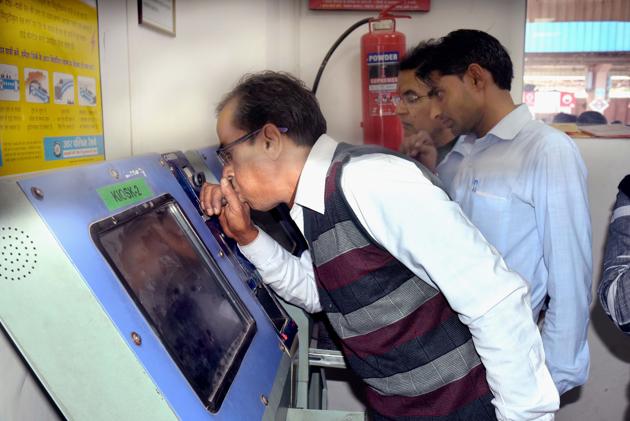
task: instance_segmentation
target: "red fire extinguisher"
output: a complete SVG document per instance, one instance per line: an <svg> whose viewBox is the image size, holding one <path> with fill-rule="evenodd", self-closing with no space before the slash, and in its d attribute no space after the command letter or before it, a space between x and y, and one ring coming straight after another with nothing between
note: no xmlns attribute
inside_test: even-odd
<svg viewBox="0 0 630 421"><path fill-rule="evenodd" d="M361 37L361 62L363 117L362 124L364 136L364 143L381 145L398 151L402 139L403 131L399 118L396 116L394 99L397 94L397 79L400 61L406 50L406 39L403 33L396 31L396 18L410 18L410 16L393 15L388 12L396 5L393 5L383 10L376 18L370 19L368 32Z"/></svg>

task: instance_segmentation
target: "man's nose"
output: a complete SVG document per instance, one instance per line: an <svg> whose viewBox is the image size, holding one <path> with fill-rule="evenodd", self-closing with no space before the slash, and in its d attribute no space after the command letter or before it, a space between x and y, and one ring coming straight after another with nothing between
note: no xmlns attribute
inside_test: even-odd
<svg viewBox="0 0 630 421"><path fill-rule="evenodd" d="M430 102L430 118L433 120L439 119L442 113L442 111L440 105L435 100L431 99Z"/></svg>
<svg viewBox="0 0 630 421"><path fill-rule="evenodd" d="M231 162L230 163L226 163L223 167L222 176L224 178L230 179L234 177L234 173L233 168Z"/></svg>
<svg viewBox="0 0 630 421"><path fill-rule="evenodd" d="M405 101L399 100L398 104L396 105L395 112L398 115L403 115L408 113L408 110L404 102Z"/></svg>

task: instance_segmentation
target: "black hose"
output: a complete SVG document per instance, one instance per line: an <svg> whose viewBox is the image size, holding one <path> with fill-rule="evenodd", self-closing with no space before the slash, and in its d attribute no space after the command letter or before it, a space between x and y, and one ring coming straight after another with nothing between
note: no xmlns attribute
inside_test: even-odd
<svg viewBox="0 0 630 421"><path fill-rule="evenodd" d="M328 61L336 49L346 37L356 29L361 26L369 22L373 18L364 18L354 24L345 31L335 42L331 47L322 62L320 66L314 82L312 90L313 94L316 94L320 79L326 66Z"/></svg>

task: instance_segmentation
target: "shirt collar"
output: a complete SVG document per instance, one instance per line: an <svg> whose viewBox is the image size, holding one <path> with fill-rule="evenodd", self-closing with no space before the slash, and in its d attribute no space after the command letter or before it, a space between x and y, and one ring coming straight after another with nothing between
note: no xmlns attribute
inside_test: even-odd
<svg viewBox="0 0 630 421"><path fill-rule="evenodd" d="M325 210L325 182L328 171L338 144L334 139L324 133L314 144L308 156L301 173L296 191L295 203L301 206L323 214Z"/></svg>
<svg viewBox="0 0 630 421"><path fill-rule="evenodd" d="M460 135L455 141L454 139L455 144L449 153L443 158L444 162L452 153L456 153L462 155L466 155L468 151L472 148L473 143L476 138L473 134L468 134L466 135Z"/></svg>
<svg viewBox="0 0 630 421"><path fill-rule="evenodd" d="M503 118L490 130L486 136L491 135L504 140L509 140L514 139L527 123L534 119L526 104L521 104Z"/></svg>
<svg viewBox="0 0 630 421"><path fill-rule="evenodd" d="M521 104L502 119L482 138L477 138L476 135L471 133L459 136L452 150L444 157L442 162L446 162L451 154L458 154L462 156L469 155L478 139L485 139L489 134L503 140L509 140L514 139L521 130L529 121L533 120L533 116L526 104Z"/></svg>

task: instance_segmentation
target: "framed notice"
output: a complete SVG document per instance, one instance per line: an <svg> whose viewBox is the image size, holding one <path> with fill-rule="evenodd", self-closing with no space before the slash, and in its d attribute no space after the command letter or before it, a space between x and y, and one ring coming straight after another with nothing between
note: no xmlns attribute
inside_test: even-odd
<svg viewBox="0 0 630 421"><path fill-rule="evenodd" d="M415 11L428 12L430 9L430 0L348 0L309 0L309 8L313 10L352 10L379 11L395 4L399 3L394 9L394 11Z"/></svg>
<svg viewBox="0 0 630 421"><path fill-rule="evenodd" d="M100 83L97 9L95 3L78 0L0 0L0 176L64 167L104 160L104 145Z"/></svg>
<svg viewBox="0 0 630 421"><path fill-rule="evenodd" d="M147 26L168 34L174 36L176 35L175 14L175 0L138 0L138 12L139 24Z"/></svg>

